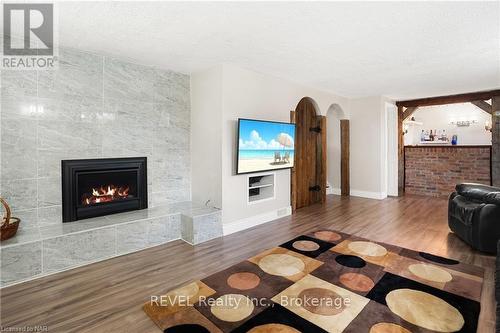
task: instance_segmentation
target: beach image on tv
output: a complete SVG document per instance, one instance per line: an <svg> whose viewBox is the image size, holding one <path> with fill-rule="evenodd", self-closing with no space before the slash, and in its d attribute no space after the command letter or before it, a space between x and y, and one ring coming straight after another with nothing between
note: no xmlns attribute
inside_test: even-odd
<svg viewBox="0 0 500 333"><path fill-rule="evenodd" d="M242 173L253 172L293 167L294 159L294 147L295 125L293 124L240 119L239 124L238 164L238 173Z"/></svg>

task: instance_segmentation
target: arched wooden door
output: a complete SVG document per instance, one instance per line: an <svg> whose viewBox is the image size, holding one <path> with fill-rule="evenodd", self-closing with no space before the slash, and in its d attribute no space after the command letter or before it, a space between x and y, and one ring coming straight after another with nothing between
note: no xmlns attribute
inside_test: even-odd
<svg viewBox="0 0 500 333"><path fill-rule="evenodd" d="M296 209L308 206L314 203L324 202L326 195L326 118L318 115L314 101L306 96L298 104L295 111L291 111L291 121L296 124L295 145L295 155L294 167L292 171L291 195L292 201L292 209Z"/></svg>

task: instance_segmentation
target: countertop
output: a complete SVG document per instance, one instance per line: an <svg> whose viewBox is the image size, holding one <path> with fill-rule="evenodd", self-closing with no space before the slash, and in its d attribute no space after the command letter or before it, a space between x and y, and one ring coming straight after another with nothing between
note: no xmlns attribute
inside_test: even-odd
<svg viewBox="0 0 500 333"><path fill-rule="evenodd" d="M432 144L427 144L409 145L405 145L405 148L437 148L441 147L446 148L487 148L492 146L490 145L455 145L439 143L434 143L436 144L430 143Z"/></svg>

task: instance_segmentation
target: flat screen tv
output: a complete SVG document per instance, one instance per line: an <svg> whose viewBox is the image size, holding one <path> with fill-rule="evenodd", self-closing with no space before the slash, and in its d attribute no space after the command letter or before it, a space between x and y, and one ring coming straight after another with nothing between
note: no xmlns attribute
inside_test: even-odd
<svg viewBox="0 0 500 333"><path fill-rule="evenodd" d="M294 151L295 125L289 123L268 121L245 119L238 119L238 139L237 162L237 174L241 174L280 169L292 168L294 164Z"/></svg>

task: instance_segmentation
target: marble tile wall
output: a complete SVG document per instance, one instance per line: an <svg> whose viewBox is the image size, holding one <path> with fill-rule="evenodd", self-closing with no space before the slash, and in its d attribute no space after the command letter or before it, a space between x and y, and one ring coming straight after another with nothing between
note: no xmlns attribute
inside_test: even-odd
<svg viewBox="0 0 500 333"><path fill-rule="evenodd" d="M81 223L71 223L43 228L37 233L37 229L29 229L21 230L16 237L0 244L0 288L22 281L52 274L65 270L81 266L180 239L194 245L222 236L221 210L193 206L189 207L184 203L176 203L171 205L163 205L159 207L89 219Z"/></svg>
<svg viewBox="0 0 500 333"><path fill-rule="evenodd" d="M112 58L71 49L59 48L59 69L52 71L1 71L1 152L0 156L1 178L0 194L9 201L16 216L22 217L21 229L61 223L61 195L60 164L62 159L148 156L148 185L150 205L190 200L190 161L189 144L190 122L190 89L188 76L170 71L140 65Z"/></svg>

